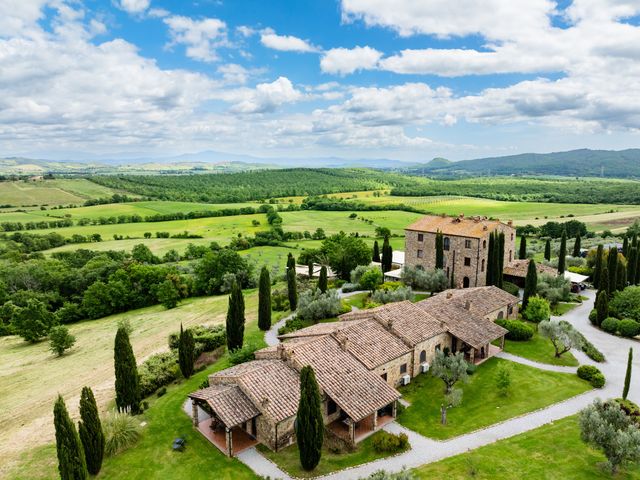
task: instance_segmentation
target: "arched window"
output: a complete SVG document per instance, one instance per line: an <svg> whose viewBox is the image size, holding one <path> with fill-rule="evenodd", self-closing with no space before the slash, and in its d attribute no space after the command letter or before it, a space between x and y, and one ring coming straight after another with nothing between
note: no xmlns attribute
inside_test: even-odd
<svg viewBox="0 0 640 480"><path fill-rule="evenodd" d="M420 354L420 363L426 362L426 358L427 353L426 350L422 350Z"/></svg>
<svg viewBox="0 0 640 480"><path fill-rule="evenodd" d="M485 259L482 259L481 266L481 272L484 272L485 268Z"/></svg>
<svg viewBox="0 0 640 480"><path fill-rule="evenodd" d="M443 242L443 249L446 251L450 250L450 241L449 237L444 237Z"/></svg>
<svg viewBox="0 0 640 480"><path fill-rule="evenodd" d="M469 288L470 284L470 280L469 277L464 277L463 280L463 288Z"/></svg>
<svg viewBox="0 0 640 480"><path fill-rule="evenodd" d="M498 319L503 319L504 315L502 311L501 310L498 314L498 318L497 316Z"/></svg>

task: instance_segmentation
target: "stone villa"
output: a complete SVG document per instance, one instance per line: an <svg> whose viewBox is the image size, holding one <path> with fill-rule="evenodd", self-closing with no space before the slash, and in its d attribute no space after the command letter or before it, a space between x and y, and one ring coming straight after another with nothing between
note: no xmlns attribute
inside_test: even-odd
<svg viewBox="0 0 640 480"><path fill-rule="evenodd" d="M409 383L413 377L427 372L437 350L448 349L453 352L463 352L469 362L479 363L500 349L491 343L499 339L503 347L506 330L494 323L497 318L517 318L518 299L495 286L455 290L448 290L416 303L404 301L342 315L337 322L318 324L281 336L281 344L256 351L256 360L241 364L211 375L209 379L210 387L191 393L193 424L222 451L231 456L258 442L276 451L295 441L294 425L299 398L299 372L306 364L313 367L321 391L323 416L328 432L350 443L357 442L396 417L396 402L401 396L396 387Z"/></svg>
<svg viewBox="0 0 640 480"><path fill-rule="evenodd" d="M466 288L486 285L486 264L488 260L488 247L490 233L497 231L505 233L504 265L508 265L514 260L515 244L515 231L511 221L504 223L497 220L490 220L485 217L465 217L461 215L457 217L439 216L426 216L420 219L405 229L405 265L421 266L427 270L435 269L435 239L437 232L441 232L443 236L444 250L444 270L450 283L452 273L456 288Z"/></svg>

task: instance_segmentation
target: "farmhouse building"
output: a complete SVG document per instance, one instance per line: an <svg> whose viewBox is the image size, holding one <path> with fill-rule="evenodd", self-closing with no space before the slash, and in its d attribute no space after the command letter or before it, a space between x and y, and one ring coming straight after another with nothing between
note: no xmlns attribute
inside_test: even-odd
<svg viewBox="0 0 640 480"><path fill-rule="evenodd" d="M257 351L255 360L212 374L209 378L210 387L191 393L193 424L222 451L231 456L259 442L276 451L295 441L295 420L299 398L299 371L309 364L314 370L320 389L324 422L328 433L347 443L356 443L396 417L396 401L401 397L396 387L409 383L413 377L427 372L438 350L462 352L470 363L480 363L500 349L491 343L500 339L502 347L506 330L493 322L499 318L516 318L518 298L492 286L458 290L448 290L416 303L405 301L340 315L338 322L320 323L279 337L280 344Z"/></svg>
<svg viewBox="0 0 640 480"><path fill-rule="evenodd" d="M443 267L450 285L452 275L455 288L466 288L486 285L486 274L488 257L489 237L492 232L496 231L504 233L505 237L504 256L504 265L508 265L514 260L515 244L515 231L511 221L506 223L477 216L468 218L461 215L457 217L437 216L426 216L420 219L405 229L405 265L420 266L428 270L436 269L436 253L435 242L437 233L441 232L443 236L444 256L444 263Z"/></svg>

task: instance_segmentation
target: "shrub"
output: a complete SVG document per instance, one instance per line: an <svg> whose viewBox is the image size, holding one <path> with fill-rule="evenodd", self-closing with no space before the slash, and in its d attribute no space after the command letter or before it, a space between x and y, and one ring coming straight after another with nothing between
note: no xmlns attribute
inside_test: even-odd
<svg viewBox="0 0 640 480"><path fill-rule="evenodd" d="M528 340L533 337L534 332L533 328L523 322L515 320L499 319L494 322L497 324L508 330L506 337L507 339L515 341L524 341Z"/></svg>
<svg viewBox="0 0 640 480"><path fill-rule="evenodd" d="M633 337L637 336L640 332L640 324L634 320L630 319L624 319L619 321L618 326L618 330L620 334L625 337Z"/></svg>
<svg viewBox="0 0 640 480"><path fill-rule="evenodd" d="M287 291L283 290L274 290L271 296L272 310L277 311L286 311L290 309Z"/></svg>
<svg viewBox="0 0 640 480"><path fill-rule="evenodd" d="M582 346L582 351L590 358L594 361L601 363L605 361L604 355L592 344L585 339Z"/></svg>
<svg viewBox="0 0 640 480"><path fill-rule="evenodd" d="M544 298L554 305L561 301L567 301L570 299L571 285L570 281L562 276L558 275L551 275L542 273L538 279L537 292L540 297Z"/></svg>
<svg viewBox="0 0 640 480"><path fill-rule="evenodd" d="M630 286L621 291L615 293L613 298L609 303L609 308L612 316L619 318L629 318L640 322L640 286Z"/></svg>
<svg viewBox="0 0 640 480"><path fill-rule="evenodd" d="M157 392L157 397L159 398L165 395L167 391L167 388L165 387L161 387Z"/></svg>
<svg viewBox="0 0 640 480"><path fill-rule="evenodd" d="M341 309L341 301L336 290L329 290L322 294L320 290L308 290L300 294L297 312L297 316L304 320L319 320L334 317L338 315Z"/></svg>
<svg viewBox="0 0 640 480"><path fill-rule="evenodd" d="M604 376L602 373L598 373L594 375L593 376L590 381L591 385L595 388L602 388L605 384L606 381Z"/></svg>
<svg viewBox="0 0 640 480"><path fill-rule="evenodd" d="M467 363L467 366L466 371L467 375L472 376L476 371L478 367L475 364L471 363Z"/></svg>
<svg viewBox="0 0 640 480"><path fill-rule="evenodd" d="M507 292L517 297L519 296L519 287L516 285L510 282L503 281L502 289Z"/></svg>
<svg viewBox="0 0 640 480"><path fill-rule="evenodd" d="M597 311L596 309L592 309L589 314L589 317L588 317L592 325L597 325Z"/></svg>
<svg viewBox="0 0 640 480"><path fill-rule="evenodd" d="M402 281L406 284L412 286L413 288L433 292L443 291L447 286L447 279L446 275L442 269L426 270L406 265L402 269L401 275Z"/></svg>
<svg viewBox="0 0 640 480"><path fill-rule="evenodd" d="M538 296L534 296L529 298L528 304L523 314L526 319L532 322L537 323L548 320L551 314L549 302L543 298Z"/></svg>
<svg viewBox="0 0 640 480"><path fill-rule="evenodd" d="M347 293L352 292L360 290L360 286L359 284L349 283L343 283L342 288L342 292Z"/></svg>
<svg viewBox="0 0 640 480"><path fill-rule="evenodd" d="M374 435L372 441L374 450L379 453L394 453L402 451L408 448L409 444L407 435L403 433L396 435L383 430L381 430Z"/></svg>
<svg viewBox="0 0 640 480"><path fill-rule="evenodd" d="M241 348L229 352L229 360L232 365L237 365L254 359L254 352L259 349L255 344L251 343L247 343Z"/></svg>
<svg viewBox="0 0 640 480"><path fill-rule="evenodd" d="M640 424L640 407L633 402L627 399L618 398L614 400L620 405L620 407L627 415L633 419L636 424Z"/></svg>
<svg viewBox="0 0 640 480"><path fill-rule="evenodd" d="M617 319L612 317L608 317L601 323L600 327L606 332L613 334L615 334L618 330L619 325L620 321Z"/></svg>
<svg viewBox="0 0 640 480"><path fill-rule="evenodd" d="M141 397L146 397L152 394L159 388L169 384L175 380L180 376L178 361L177 351L173 350L153 355L146 360L138 367L140 390Z"/></svg>
<svg viewBox="0 0 640 480"><path fill-rule="evenodd" d="M137 419L125 413L121 413L114 411L107 415L102 424L105 436L105 452L107 456L112 456L125 450L133 445L141 437L141 431L139 423Z"/></svg>
<svg viewBox="0 0 640 480"><path fill-rule="evenodd" d="M300 329L305 327L307 325L299 317L293 317L286 320L285 325L278 329L278 335L282 335L293 332Z"/></svg>
<svg viewBox="0 0 640 480"><path fill-rule="evenodd" d="M226 344L226 333L224 325L215 325L211 326L199 325L190 328L195 342L195 355L198 356L203 352L208 352L213 351ZM169 335L168 343L171 349L177 349L179 341L179 332L175 332Z"/></svg>
<svg viewBox="0 0 640 480"><path fill-rule="evenodd" d="M378 304L384 304L401 301L407 300L411 300L413 297L413 293L411 287L401 287L394 290L385 290L379 289L374 292L371 297L372 301Z"/></svg>
<svg viewBox="0 0 640 480"><path fill-rule="evenodd" d="M75 344L76 338L70 334L67 327L63 326L55 326L49 331L50 351L54 353L58 356L62 356L66 350L70 349Z"/></svg>
<svg viewBox="0 0 640 480"><path fill-rule="evenodd" d="M578 377L582 379L590 382L594 375L601 373L597 367L590 365L582 365L577 369L577 373Z"/></svg>

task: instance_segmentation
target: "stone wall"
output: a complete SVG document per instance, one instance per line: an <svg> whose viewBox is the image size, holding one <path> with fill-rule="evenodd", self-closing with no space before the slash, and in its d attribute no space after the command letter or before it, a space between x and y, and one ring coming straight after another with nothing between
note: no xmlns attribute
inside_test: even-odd
<svg viewBox="0 0 640 480"><path fill-rule="evenodd" d="M439 344L442 351L446 348L451 348L451 335L448 333L443 333L426 340L416 345L413 351L413 361L412 376L416 376L420 374L420 355L423 350L426 351L426 361L431 365L435 357L436 347Z"/></svg>
<svg viewBox="0 0 640 480"><path fill-rule="evenodd" d="M387 374L387 384L393 388L395 388L400 385L400 379L406 373L401 373L400 370L401 365L406 364L407 368L406 374L411 375L412 352L407 352L407 353L374 369L375 373L381 376Z"/></svg>

